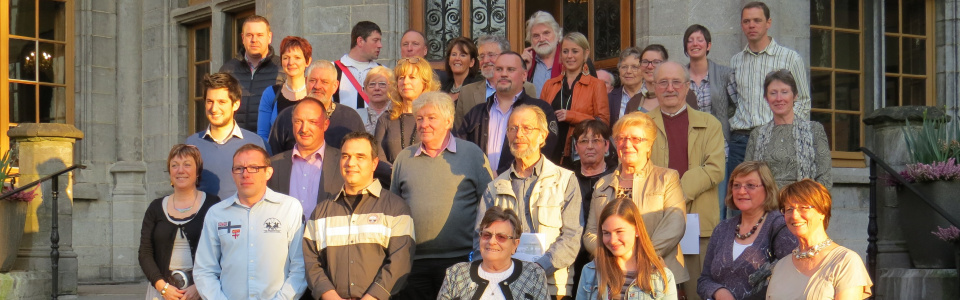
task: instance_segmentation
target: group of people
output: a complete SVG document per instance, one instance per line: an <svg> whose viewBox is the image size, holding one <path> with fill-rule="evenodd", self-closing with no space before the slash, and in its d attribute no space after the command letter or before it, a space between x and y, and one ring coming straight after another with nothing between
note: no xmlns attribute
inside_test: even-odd
<svg viewBox="0 0 960 300"><path fill-rule="evenodd" d="M382 44L379 26L362 20L352 28L350 51L335 61L313 60L311 44L303 37L287 36L275 54L268 20L260 16L249 16L242 25L243 52L201 80L208 127L172 147L167 162L173 193L150 202L141 228L140 264L150 284L146 299L764 299L862 299L870 295L872 284L858 254L833 242L826 233L831 214L830 152L822 125L809 120L810 101L804 66L798 53L775 43L767 34L772 22L767 4L752 1L741 10L741 25L749 44L724 66L707 58L712 45L709 29L692 24L683 35L687 66L670 60L663 45L623 48L617 68L620 79L592 66L588 38L575 32L565 34L550 13L536 11L525 24L528 47L518 54L501 35L450 39L444 54L444 70L434 70L428 61L424 34L411 29L400 40L401 57L392 69L376 63ZM690 214L697 214L699 251L686 251L679 246Z"/></svg>

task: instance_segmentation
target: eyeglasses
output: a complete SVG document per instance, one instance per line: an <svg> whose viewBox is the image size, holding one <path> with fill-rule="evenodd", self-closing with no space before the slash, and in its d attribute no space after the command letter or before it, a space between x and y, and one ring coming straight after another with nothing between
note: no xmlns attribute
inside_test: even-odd
<svg viewBox="0 0 960 300"><path fill-rule="evenodd" d="M622 72L634 72L638 71L643 67L640 65L622 65L617 68Z"/></svg>
<svg viewBox="0 0 960 300"><path fill-rule="evenodd" d="M737 191L743 188L747 188L745 189L749 191L753 191L758 188L763 187L763 185L745 184L734 184L732 185L732 189L733 191Z"/></svg>
<svg viewBox="0 0 960 300"><path fill-rule="evenodd" d="M417 64L421 61L420 57L410 57L408 58L402 58L398 60L397 61L397 65L398 65L405 61L412 64Z"/></svg>
<svg viewBox="0 0 960 300"><path fill-rule="evenodd" d="M268 168L267 166L247 166L245 167L233 167L232 169L232 173L235 174L242 174L244 170L248 173L258 173L261 171L260 170Z"/></svg>
<svg viewBox="0 0 960 300"><path fill-rule="evenodd" d="M681 88L685 83L686 85L687 81L675 80L671 81L667 80L662 80L657 82L657 86L662 89L665 89L672 85L675 88Z"/></svg>
<svg viewBox="0 0 960 300"><path fill-rule="evenodd" d="M812 209L815 208L811 205L804 205L802 206L790 206L781 208L780 210L782 214L787 215L791 214L795 211L797 211L801 213L802 214L806 213Z"/></svg>
<svg viewBox="0 0 960 300"><path fill-rule="evenodd" d="M488 231L484 231L480 233L480 235L481 239L485 241L489 240L495 236L497 241L500 243L504 243L508 241L508 240L515 239L515 237L506 235L501 233L497 233L495 234Z"/></svg>
<svg viewBox="0 0 960 300"><path fill-rule="evenodd" d="M618 144L624 144L629 141L632 144L636 145L650 140L648 138L634 137L619 136L614 139L614 141Z"/></svg>
<svg viewBox="0 0 960 300"><path fill-rule="evenodd" d="M496 59L500 54L501 53L495 53L489 52L487 53L482 53L478 56L479 60L483 60L488 57L492 59Z"/></svg>
<svg viewBox="0 0 960 300"><path fill-rule="evenodd" d="M373 89L374 88L385 88L389 85L387 84L389 83L382 81L378 82L369 82L366 87L369 88Z"/></svg>
<svg viewBox="0 0 960 300"><path fill-rule="evenodd" d="M592 139L582 139L576 140L577 145L578 144L585 145L602 145L604 140L599 138L596 138Z"/></svg>
<svg viewBox="0 0 960 300"><path fill-rule="evenodd" d="M539 131L540 129L539 128L524 126L525 127L511 126L507 128L507 132L510 133L517 133L518 131L524 134L526 134L530 133L534 131Z"/></svg>
<svg viewBox="0 0 960 300"><path fill-rule="evenodd" d="M641 66L651 66L649 65L659 66L661 63L662 65L663 60L652 60L654 61L646 60L641 60Z"/></svg>

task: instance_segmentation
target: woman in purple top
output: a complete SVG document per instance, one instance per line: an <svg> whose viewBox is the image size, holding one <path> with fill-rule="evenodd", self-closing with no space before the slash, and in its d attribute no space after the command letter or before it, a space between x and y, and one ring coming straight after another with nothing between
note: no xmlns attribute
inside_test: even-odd
<svg viewBox="0 0 960 300"><path fill-rule="evenodd" d="M755 298L760 299L765 295L766 284L750 284L768 276L775 261L789 254L797 245L797 239L787 230L783 215L778 211L777 184L768 166L764 162L749 161L741 164L734 169L728 182L728 193L725 198L726 205L741 211L739 216L722 221L715 229L709 242L701 275L698 281L697 291L701 298L722 300Z"/></svg>

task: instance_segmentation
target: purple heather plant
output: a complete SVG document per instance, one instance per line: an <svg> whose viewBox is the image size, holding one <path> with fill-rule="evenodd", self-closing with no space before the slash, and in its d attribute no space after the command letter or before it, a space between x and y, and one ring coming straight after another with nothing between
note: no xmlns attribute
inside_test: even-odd
<svg viewBox="0 0 960 300"><path fill-rule="evenodd" d="M960 180L960 164L957 164L955 158L950 158L946 161L938 162L933 162L929 164L922 163L910 164L906 165L905 169L898 173L902 176L909 182L914 183L941 181L953 181Z"/></svg>
<svg viewBox="0 0 960 300"><path fill-rule="evenodd" d="M936 236L940 239L947 242L960 242L960 229L954 226L951 226L947 228L944 228L937 226L937 230L930 232Z"/></svg>
<svg viewBox="0 0 960 300"><path fill-rule="evenodd" d="M35 197L36 187L32 188L34 189L25 190L7 197L0 199L0 201L11 201L28 202L32 201ZM4 186L0 194L6 193L13 190L15 188Z"/></svg>

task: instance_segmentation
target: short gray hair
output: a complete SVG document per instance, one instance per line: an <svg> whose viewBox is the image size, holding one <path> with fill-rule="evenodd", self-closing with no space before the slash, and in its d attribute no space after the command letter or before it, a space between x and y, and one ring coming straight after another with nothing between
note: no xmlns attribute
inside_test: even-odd
<svg viewBox="0 0 960 300"><path fill-rule="evenodd" d="M441 117L445 119L449 119L451 122L451 128L447 128L452 130L454 119L455 109L452 98L447 93L440 91L435 91L431 92L426 92L421 94L418 98L413 101L412 106L414 114L425 106L432 106L437 109Z"/></svg>
<svg viewBox="0 0 960 300"><path fill-rule="evenodd" d="M642 58L642 51L640 48L636 47L628 47L630 48L623 49L621 52L618 63L617 64L618 68L619 68L624 60L631 57L635 57L638 61L643 59Z"/></svg>
<svg viewBox="0 0 960 300"><path fill-rule="evenodd" d="M657 66L653 73L654 75L655 81L658 76L660 72L662 67L666 65L674 64L678 66L682 73L682 75L685 81L690 81L689 74L687 70L687 69L684 65L674 61L668 61L670 60L663 62L661 65Z"/></svg>
<svg viewBox="0 0 960 300"><path fill-rule="evenodd" d="M477 40L476 44L478 47L484 44L491 43L497 43L500 48L501 52L510 50L510 43L505 37L497 35L481 35Z"/></svg>
<svg viewBox="0 0 960 300"><path fill-rule="evenodd" d="M534 105L528 104L524 104L516 107L511 111L511 116L520 112L525 111L529 111L535 114L536 123L539 130L542 134L543 132L544 138L541 142L541 144L537 147L538 149L544 147L546 140L549 135L548 121L547 121L545 112L539 107Z"/></svg>
<svg viewBox="0 0 960 300"><path fill-rule="evenodd" d="M309 77L316 68L323 69L331 70L335 72L337 71L334 65L331 61L325 60L319 59L321 60L315 60L310 63L305 70L304 76Z"/></svg>
<svg viewBox="0 0 960 300"><path fill-rule="evenodd" d="M536 25L544 24L550 26L553 30L557 37L563 37L562 29L555 19L551 14L544 11L537 11L527 20L526 25L526 34L525 41L531 42L531 36L532 28Z"/></svg>

